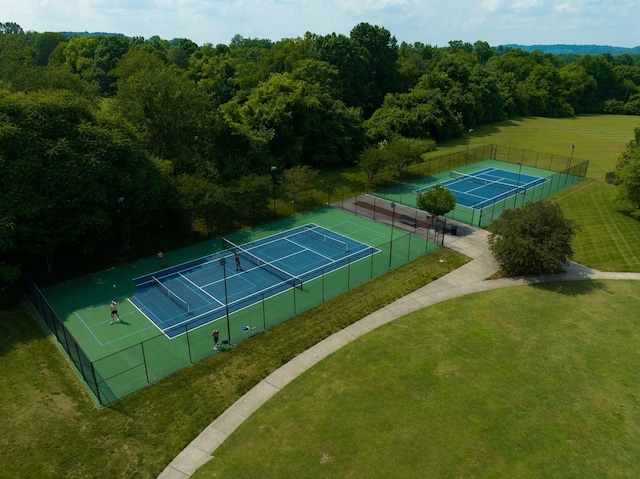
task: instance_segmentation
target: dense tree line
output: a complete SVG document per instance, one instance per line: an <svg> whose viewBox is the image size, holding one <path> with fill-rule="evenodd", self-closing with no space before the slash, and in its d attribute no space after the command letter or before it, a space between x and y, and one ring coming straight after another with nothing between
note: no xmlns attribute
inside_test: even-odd
<svg viewBox="0 0 640 479"><path fill-rule="evenodd" d="M0 23L0 273L12 278L21 260L39 254L50 272L54 270L55 251L67 247L82 255L116 242L126 249L139 231L172 218L174 228L187 228L202 219L212 233L220 228L224 217L252 218L267 212L274 180L281 184L280 194L295 198L297 170L313 172L361 163L372 182L378 169L389 164L402 175L403 169L438 142L460 135L470 128L516 115L567 116L582 113L640 114L640 55L555 56L547 53L489 47L488 43L451 41L447 47L401 43L385 28L361 23L348 34L314 35L276 41L234 37L228 45L198 45L188 39L130 38L119 35L72 36L50 32L26 32L16 23Z"/></svg>

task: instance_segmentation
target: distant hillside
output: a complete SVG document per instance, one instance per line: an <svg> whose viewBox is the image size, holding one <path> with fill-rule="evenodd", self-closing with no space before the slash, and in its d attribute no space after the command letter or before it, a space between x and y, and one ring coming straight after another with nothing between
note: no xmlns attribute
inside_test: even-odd
<svg viewBox="0 0 640 479"><path fill-rule="evenodd" d="M69 38L75 36L99 37L106 36L104 37L113 36L125 37L124 35L119 33L99 32L74 32L62 31L61 34Z"/></svg>
<svg viewBox="0 0 640 479"><path fill-rule="evenodd" d="M545 45L528 45L509 44L502 46L506 49L519 49L531 52L535 50L556 55L594 55L607 53L612 55L631 54L640 54L640 45L632 48L597 45L569 45L565 44Z"/></svg>

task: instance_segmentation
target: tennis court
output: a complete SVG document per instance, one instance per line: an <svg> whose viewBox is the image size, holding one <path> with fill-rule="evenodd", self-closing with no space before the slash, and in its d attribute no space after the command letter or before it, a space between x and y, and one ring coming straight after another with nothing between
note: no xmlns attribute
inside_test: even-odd
<svg viewBox="0 0 640 479"><path fill-rule="evenodd" d="M458 204L476 209L481 209L500 200L517 195L546 182L545 178L521 173L521 171L509 171L497 168L485 168L471 174L459 172L453 170L449 172L451 179L439 183L450 190L456 197ZM417 189L414 193L422 193L434 187L434 185Z"/></svg>
<svg viewBox="0 0 640 479"><path fill-rule="evenodd" d="M265 299L287 291L293 287L302 290L305 282L350 263L369 256L379 250L313 223L310 223L239 246L226 238L222 239L223 251L154 273L135 278L136 293L128 300L166 335L171 338L253 305ZM235 260L235 253L238 257L238 266Z"/></svg>
<svg viewBox="0 0 640 479"><path fill-rule="evenodd" d="M388 225L374 222L331 207L324 208L234 232L227 238L217 238L163 253L167 266L161 269L155 256L48 287L43 292L30 280L25 284L29 299L42 320L55 335L98 404L106 405L218 352L213 347L212 330L218 328L223 349L231 347L395 268L437 249L438 245L410 233L395 231ZM116 300L121 321L111 324L109 303ZM243 271L235 271L234 252L238 253Z"/></svg>
<svg viewBox="0 0 640 479"><path fill-rule="evenodd" d="M485 146L432 158L419 165L419 172L425 175L376 191L366 192L387 202L415 207L418 194L425 191L439 183L445 186L456 195L457 200L455 208L444 216L473 226L485 227L498 218L503 211L524 206L526 203L539 201L586 179L589 162L584 160L576 161L571 157L496 145Z"/></svg>

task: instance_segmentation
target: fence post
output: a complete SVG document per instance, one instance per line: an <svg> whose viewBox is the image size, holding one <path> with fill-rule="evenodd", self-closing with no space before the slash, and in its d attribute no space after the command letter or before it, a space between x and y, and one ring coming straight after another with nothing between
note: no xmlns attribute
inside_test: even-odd
<svg viewBox="0 0 640 479"><path fill-rule="evenodd" d="M149 384L151 384L149 377L148 365L147 364L145 352L144 347L144 342L141 342L140 344L142 355L143 362L145 369L145 373L148 385Z"/></svg>
<svg viewBox="0 0 640 479"><path fill-rule="evenodd" d="M322 279L321 283L322 293L322 302L326 301L325 300L325 269L323 266L322 271Z"/></svg>
<svg viewBox="0 0 640 479"><path fill-rule="evenodd" d="M95 369L93 362L90 362L91 369L93 381L95 385L96 393L98 400L100 404L105 405L103 402L100 392L100 388L99 388L96 376Z"/></svg>
<svg viewBox="0 0 640 479"><path fill-rule="evenodd" d="M373 254L373 250L372 248L370 255L370 279L374 278L373 277L373 267L374 263L373 260L374 256Z"/></svg>
<svg viewBox="0 0 640 479"><path fill-rule="evenodd" d="M190 364L194 364L193 361L190 344L190 337L189 332L187 327L186 329L187 348L188 349Z"/></svg>

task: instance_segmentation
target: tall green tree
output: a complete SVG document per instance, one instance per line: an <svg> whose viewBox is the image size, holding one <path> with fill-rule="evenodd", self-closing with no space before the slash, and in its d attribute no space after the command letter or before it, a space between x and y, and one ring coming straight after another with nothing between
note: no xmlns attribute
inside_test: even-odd
<svg viewBox="0 0 640 479"><path fill-rule="evenodd" d="M235 211L234 217L240 220L247 220L254 225L258 217L265 214L268 210L267 206L270 202L272 195L272 177L268 175L249 174L242 177L235 181L231 186L230 205Z"/></svg>
<svg viewBox="0 0 640 479"><path fill-rule="evenodd" d="M235 76L235 69L229 47L225 45L218 45L214 47L211 45L204 45L190 57L188 70L190 77L196 81L200 87L204 89L209 95L214 105L218 106L228 102L236 95L238 88Z"/></svg>
<svg viewBox="0 0 640 479"><path fill-rule="evenodd" d="M415 86L420 78L427 73L429 66L429 62L438 53L438 49L430 45L425 45L419 42L411 43L401 42L398 52L398 68L399 82L398 93L405 93Z"/></svg>
<svg viewBox="0 0 640 479"><path fill-rule="evenodd" d="M0 94L0 156L3 160L0 173L0 210L9 217L14 225L16 253L31 256L38 255L43 258L48 272L52 272L57 249L61 247L76 246L79 254L88 253L103 244L104 238L111 238L119 222L131 222L130 230L141 227L153 217L166 193L161 181L154 181L158 176L144 153L138 148L134 137L126 130L113 124L105 124L96 118L90 105L80 98L66 92L35 92L28 94ZM118 213L123 201L127 211Z"/></svg>
<svg viewBox="0 0 640 479"><path fill-rule="evenodd" d="M56 48L51 54L50 63L63 64L67 66L72 72L78 75L86 81L92 81L95 55L96 50L100 43L100 37L75 35L68 39L68 41L59 43Z"/></svg>
<svg viewBox="0 0 640 479"><path fill-rule="evenodd" d="M332 167L353 162L364 141L364 137L359 111L346 107L342 101L333 97L324 79L331 77L332 70L325 64L318 62L303 62L300 69L290 73L274 74L251 92L246 102L237 108L237 113L241 122L256 131L271 131L273 136L269 143L270 157L278 164L287 167L299 164L305 164L315 167ZM231 108L234 104L229 104L224 107Z"/></svg>
<svg viewBox="0 0 640 479"><path fill-rule="evenodd" d="M294 206L294 214L297 210L297 202L299 194L304 191L309 189L317 175L317 171L312 169L307 165L297 165L285 170L284 171L281 177L281 186L285 194L291 201Z"/></svg>
<svg viewBox="0 0 640 479"><path fill-rule="evenodd" d="M634 139L628 143L627 148L618 161L615 172L618 181L618 185L616 189L616 197L620 204L630 211L631 215L640 219L640 128L634 129Z"/></svg>
<svg viewBox="0 0 640 479"><path fill-rule="evenodd" d="M562 95L563 99L571 106L576 114L593 111L594 106L597 95L597 82L586 70L583 66L573 62L564 67L559 71L560 85L563 90Z"/></svg>
<svg viewBox="0 0 640 479"><path fill-rule="evenodd" d="M86 105L71 95L58 95L51 93L36 93L28 95L3 95L0 99L0 111L4 112L2 120L1 156L5 159L0 176L2 195L0 210L8 213L16 226L16 243L32 254L39 254L45 259L48 273L52 271L55 249L66 243L72 243L90 231L109 227L108 217L105 210L106 184L98 180L103 165L95 164L91 168L83 136L90 134L91 115Z"/></svg>
<svg viewBox="0 0 640 479"><path fill-rule="evenodd" d="M624 96L614 70L615 65L604 55L583 55L576 60L576 64L584 68L585 72L595 80L596 86L595 91L589 100L589 112L598 113L603 111L606 100L609 99L623 100Z"/></svg>
<svg viewBox="0 0 640 479"><path fill-rule="evenodd" d="M492 58L494 56L494 52L487 41L476 41L473 45L473 53L477 56L479 64L482 66L485 66L491 57Z"/></svg>
<svg viewBox="0 0 640 479"><path fill-rule="evenodd" d="M100 37L94 53L93 64L91 70L91 80L96 82L105 96L112 96L116 93L117 79L114 74L114 70L120 61L130 48L130 42L126 37L119 35L109 35Z"/></svg>
<svg viewBox="0 0 640 479"><path fill-rule="evenodd" d="M545 65L536 65L530 73L526 80L519 85L520 93L520 97L524 100L526 107L526 113L530 115L552 117L561 117L570 116L574 114L572 107L565 102L559 70L553 65L547 64Z"/></svg>
<svg viewBox="0 0 640 479"><path fill-rule="evenodd" d="M206 219L207 233L212 232L217 224L221 222L220 216L225 215L227 191L227 189L206 177L182 174L176 178L176 184L179 202L188 216L191 229L195 230L197 220L202 219Z"/></svg>
<svg viewBox="0 0 640 479"><path fill-rule="evenodd" d="M253 38L254 39L245 38L240 35L235 35L229 44L230 64L234 72L233 83L236 87L238 99L242 100L261 82L267 79L273 71L263 67L263 60L267 55L269 50L274 46L272 40Z"/></svg>
<svg viewBox="0 0 640 479"><path fill-rule="evenodd" d="M177 231L183 227L181 212L175 205L177 196L173 182L172 168L167 161L156 158L150 158L139 146L133 134L125 128L116 128L114 124L106 127L107 140L103 142L105 159L108 159L111 167L110 174L113 178L108 195L109 210L111 214L111 222L120 232L123 248L128 251L133 245L133 241L149 227L162 226L162 221L169 221ZM117 196L116 202L111 201Z"/></svg>
<svg viewBox="0 0 640 479"><path fill-rule="evenodd" d="M26 76L28 77L35 65L33 53L26 35L22 33L0 33L0 84L5 83L17 89L21 89L21 79Z"/></svg>
<svg viewBox="0 0 640 479"><path fill-rule="evenodd" d="M309 55L311 59L325 62L337 68L342 95L342 99L348 107L361 107L367 102L368 92L369 63L368 52L365 48L357 45L347 36L336 33L324 36L307 34L305 39L309 45Z"/></svg>
<svg viewBox="0 0 640 479"><path fill-rule="evenodd" d="M428 212L434 217L441 216L453 210L455 207L457 199L451 191L442 184L438 183L433 187L424 192L417 195L416 204L418 209Z"/></svg>
<svg viewBox="0 0 640 479"><path fill-rule="evenodd" d="M542 200L534 203L527 203L524 207L512 210L505 210L499 219L494 222L488 241L493 255L500 265L502 272L508 276L556 273L562 271L563 266L568 264L573 255L572 242L578 228L572 220L565 218L559 205L547 200Z"/></svg>
<svg viewBox="0 0 640 479"><path fill-rule="evenodd" d="M505 100L502 94L497 77L494 72L479 65L472 68L468 89L471 91L474 102L474 106L472 110L472 114L464 119L465 126L467 127L491 123L505 119L506 115L504 110Z"/></svg>
<svg viewBox="0 0 640 479"><path fill-rule="evenodd" d="M435 144L433 141L410 138L395 137L388 141L382 142L378 145L378 149L382 152L385 159L385 164L394 170L398 178L404 178L408 171L410 165L422 162L422 154L426 152L435 149Z"/></svg>
<svg viewBox="0 0 640 479"><path fill-rule="evenodd" d="M367 174L367 185L373 185L375 177L384 170L388 163L387 151L385 151L386 141L381 141L381 142L365 149L360 155L358 165Z"/></svg>
<svg viewBox="0 0 640 479"><path fill-rule="evenodd" d="M378 142L398 135L409 138L419 138L440 141L460 135L464 129L461 113L452 109L449 101L440 89L430 88L428 80L423 77L419 83L410 93L402 94L388 95L382 107L377 110L365 123L368 138L372 141Z"/></svg>
<svg viewBox="0 0 640 479"><path fill-rule="evenodd" d="M176 165L176 173L189 172L195 153L194 149L196 137L206 133L201 130L202 120L209 106L209 101L205 92L175 66L165 64L155 56L140 49L135 49L127 53L114 72L118 79L118 92L114 99L114 107L124 119L137 130L148 152L153 156L172 160Z"/></svg>
<svg viewBox="0 0 640 479"><path fill-rule="evenodd" d="M34 63L39 66L46 66L48 63L50 55L52 54L59 44L64 42L68 39L64 34L55 32L46 32L42 33L30 32L27 34L30 39L33 52Z"/></svg>
<svg viewBox="0 0 640 479"><path fill-rule="evenodd" d="M14 22L3 22L5 23L0 22L0 34L7 34L24 35L25 33L21 26Z"/></svg>
<svg viewBox="0 0 640 479"><path fill-rule="evenodd" d="M353 28L350 33L350 39L355 47L366 50L367 67L365 81L366 95L361 105L365 118L369 117L382 103L386 94L396 92L398 87L398 78L396 65L398 58L398 48L396 38L385 28L371 25L367 23L360 23Z"/></svg>
<svg viewBox="0 0 640 479"><path fill-rule="evenodd" d="M171 46L166 53L167 60L181 69L185 69L189 64L190 57L198 50L198 46L191 40L184 38L174 39Z"/></svg>

